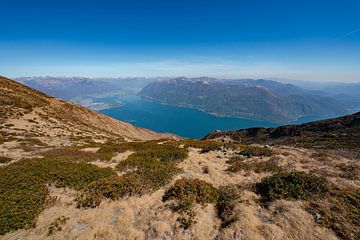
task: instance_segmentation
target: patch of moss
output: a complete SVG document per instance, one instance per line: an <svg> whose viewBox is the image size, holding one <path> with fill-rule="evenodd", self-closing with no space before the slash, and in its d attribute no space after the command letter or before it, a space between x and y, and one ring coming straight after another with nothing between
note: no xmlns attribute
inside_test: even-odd
<svg viewBox="0 0 360 240"><path fill-rule="evenodd" d="M318 196L322 196L328 191L329 187L329 183L325 178L303 172L292 172L290 173L278 173L272 176L264 178L261 182L256 184L256 192L262 196L265 201L270 201L278 199L299 200L307 199L311 197Z"/></svg>
<svg viewBox="0 0 360 240"><path fill-rule="evenodd" d="M109 168L100 168L91 164L81 163L77 163L63 160L42 158L43 159L25 159L0 168L0 234L16 230L21 228L34 226L37 215L43 210L48 194L48 190L46 184L54 183L58 186L66 186L78 190L85 188L90 183L100 179L117 175L114 171Z"/></svg>

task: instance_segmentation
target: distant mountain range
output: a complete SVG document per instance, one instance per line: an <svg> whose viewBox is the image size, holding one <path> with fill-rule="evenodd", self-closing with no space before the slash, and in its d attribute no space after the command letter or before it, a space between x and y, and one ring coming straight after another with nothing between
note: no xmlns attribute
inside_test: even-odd
<svg viewBox="0 0 360 240"><path fill-rule="evenodd" d="M120 90L120 87L110 83L100 80L95 80L87 78L69 77L25 77L23 78L16 78L17 81L24 84L29 87L33 88L50 95L56 97L66 100L70 100L75 98L80 97L92 95L115 92Z"/></svg>
<svg viewBox="0 0 360 240"><path fill-rule="evenodd" d="M102 95L121 94L135 94L148 84L154 81L165 79L163 78L97 78L75 77L56 77L46 76L44 77L21 77L14 79L17 81L27 86L38 90L52 96L60 98L64 100L72 100L77 98Z"/></svg>
<svg viewBox="0 0 360 240"><path fill-rule="evenodd" d="M282 123L286 123L302 117L325 117L360 111L360 84L338 83L311 83L299 81L291 81L299 85L269 80L238 79L226 80L206 77L194 78L187 78L183 77L173 78L162 77L152 78L135 77L131 78L97 78L75 77L23 77L16 80L30 87L59 98L69 100L95 110L121 106L121 102L103 102L100 97L118 95L132 95L137 94L147 99L170 105L190 107L202 110L215 115L236 117Z"/></svg>
<svg viewBox="0 0 360 240"><path fill-rule="evenodd" d="M196 78L190 79L182 77L173 79L153 82L148 85L138 93L144 98L166 104L180 106L190 107L203 110L211 114L222 116L227 116L283 123L293 121L302 117L308 117L327 116L343 114L350 112L350 107L343 102L331 97L326 96L315 91L306 90L291 84L283 84L275 81L267 80L253 80L249 79L233 80L220 80L212 78Z"/></svg>

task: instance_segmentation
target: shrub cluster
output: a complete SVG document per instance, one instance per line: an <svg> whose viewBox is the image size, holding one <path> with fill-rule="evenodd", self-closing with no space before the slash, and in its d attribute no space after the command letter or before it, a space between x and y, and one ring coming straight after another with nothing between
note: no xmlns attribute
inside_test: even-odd
<svg viewBox="0 0 360 240"><path fill-rule="evenodd" d="M325 227L330 228L342 239L349 240L353 240L360 239L360 189L349 186L345 187L341 187L329 182L324 178L315 176L315 175L302 172L293 172L291 173L280 173L270 177L264 178L261 182L256 185L256 190L266 201L270 201L278 199L303 200L307 200L306 210L314 216L315 221Z"/></svg>
<svg viewBox="0 0 360 240"><path fill-rule="evenodd" d="M236 216L235 216L233 211L237 203L239 202L241 189L239 185L229 185L219 188L219 197L216 204L217 211L217 215L220 217L223 222L222 227L225 227L229 225L233 222L236 221Z"/></svg>
<svg viewBox="0 0 360 240"><path fill-rule="evenodd" d="M184 159L187 155L187 150L179 148L180 143L176 141L168 140L169 141L161 140L152 141L142 142L137 142L111 143L111 142L101 146L97 153L98 154L108 159L110 159L118 153L124 152L128 150L136 152L140 156L152 158L157 158L163 161L175 161Z"/></svg>
<svg viewBox="0 0 360 240"><path fill-rule="evenodd" d="M170 182L174 175L178 174L180 170L176 165L187 156L187 150L179 147L179 143L174 141L163 142L153 141L147 142L140 142L124 143L113 145L108 145L100 149L100 154L129 150L136 151L125 160L121 161L116 167L119 172L125 172L122 176L118 176L99 180L89 185L82 195L77 199L78 207L96 207L100 202L102 197L113 199L129 196L140 195L157 190Z"/></svg>
<svg viewBox="0 0 360 240"><path fill-rule="evenodd" d="M296 171L289 173L279 173L269 177L264 178L261 182L256 184L256 192L262 196L264 200L269 201L279 199L298 200L307 199L314 196L321 196L325 194L328 190L329 184L325 178L319 177L313 174L309 174L304 172L297 172Z"/></svg>
<svg viewBox="0 0 360 240"><path fill-rule="evenodd" d="M192 210L196 204L200 204L204 206L209 203L213 203L216 204L217 214L219 218L223 221L223 227L232 223L236 219L233 212L234 209L239 200L241 189L238 185L229 185L221 187L219 189L202 180L196 179L181 179L176 181L174 185L167 190L163 196L163 202L175 200L174 210L183 213L185 216L178 219L184 228L188 227L194 222L195 214Z"/></svg>
<svg viewBox="0 0 360 240"><path fill-rule="evenodd" d="M48 189L46 184L54 183L58 186L66 186L78 190L85 188L90 183L100 179L117 175L114 171L109 168L100 168L94 165L83 163L77 163L70 161L46 158L40 159L25 159L15 163L0 168L0 235L21 228L34 226L37 215L43 210L48 194Z"/></svg>
<svg viewBox="0 0 360 240"><path fill-rule="evenodd" d="M210 184L202 180L196 179L180 179L169 189L165 193L163 197L163 202L171 200L176 200L178 204L178 209L182 211L188 210L192 208L196 204L200 204L204 205L208 203L214 203L218 200L219 196L219 191L214 187Z"/></svg>

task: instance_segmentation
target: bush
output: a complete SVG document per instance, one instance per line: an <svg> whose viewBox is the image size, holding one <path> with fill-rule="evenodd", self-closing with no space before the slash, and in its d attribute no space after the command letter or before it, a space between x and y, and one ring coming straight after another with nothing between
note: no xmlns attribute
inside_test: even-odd
<svg viewBox="0 0 360 240"><path fill-rule="evenodd" d="M48 190L46 184L54 183L58 186L66 186L78 190L82 189L92 182L104 178L117 175L114 171L109 168L100 168L91 164L81 163L77 163L70 161L65 161L54 159L43 158L41 159L25 159L0 168L0 234L16 230L21 228L34 226L37 215L43 210L48 194Z"/></svg>
<svg viewBox="0 0 360 240"><path fill-rule="evenodd" d="M300 200L315 196L323 196L328 190L329 184L325 178L319 177L315 175L302 172L293 172L289 173L279 173L269 177L264 178L260 183L256 184L256 192L262 196L265 201L271 201L277 199Z"/></svg>
<svg viewBox="0 0 360 240"><path fill-rule="evenodd" d="M140 178L143 187L150 190L156 190L170 182L173 176L180 173L180 169L176 167L176 164L171 162L163 162L157 159L151 158L145 158L135 155L131 155L129 158L121 162L117 166L118 171L134 170L138 178Z"/></svg>
<svg viewBox="0 0 360 240"><path fill-rule="evenodd" d="M187 150L179 148L179 142L169 140L168 142L153 141L141 142L129 142L117 144L113 144L102 146L96 153L108 159L110 159L118 153L120 152L124 152L128 150L133 151L139 156L149 158L156 158L162 161L179 161L185 159L187 156Z"/></svg>
<svg viewBox="0 0 360 240"><path fill-rule="evenodd" d="M233 222L236 221L236 215L235 217L233 211L240 198L240 195L241 189L239 185L228 185L223 187L219 188L219 197L216 204L217 212L218 217L223 221L222 227L226 227L227 226Z"/></svg>
<svg viewBox="0 0 360 240"><path fill-rule="evenodd" d="M176 200L178 206L178 210L183 211L190 210L195 204L199 204L204 205L208 203L214 203L218 200L219 196L219 191L214 187L210 184L202 180L196 179L180 179L169 189L165 193L162 200L165 202L171 200Z"/></svg>
<svg viewBox="0 0 360 240"><path fill-rule="evenodd" d="M139 179L136 175L130 173L122 176L114 176L98 180L88 185L88 186L76 199L78 209L82 207L87 208L93 208L99 205L101 201L104 197L116 200L123 197L130 196L139 195L143 193L145 189L143 187Z"/></svg>
<svg viewBox="0 0 360 240"><path fill-rule="evenodd" d="M125 160L121 161L116 167L119 172L130 171L123 175L102 179L91 184L88 187L77 199L78 207L94 207L98 205L103 197L112 199L116 199L127 196L140 195L154 191L169 183L174 176L180 172L180 169L176 166L178 162L187 156L187 150L179 148L179 143L174 141L162 142L160 145L158 141L148 141L146 142L138 142L124 143L104 146L96 153L102 155L117 152L122 152L127 150L136 151Z"/></svg>

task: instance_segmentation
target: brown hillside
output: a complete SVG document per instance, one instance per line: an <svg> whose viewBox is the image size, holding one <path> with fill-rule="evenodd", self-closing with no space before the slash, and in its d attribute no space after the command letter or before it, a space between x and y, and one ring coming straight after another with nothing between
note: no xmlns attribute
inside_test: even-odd
<svg viewBox="0 0 360 240"><path fill-rule="evenodd" d="M0 77L0 113L1 135L5 136L7 135L28 136L38 138L42 141L53 145L64 144L72 144L76 141L86 141L90 139L93 141L104 141L110 138L122 138L130 140L142 140L157 139L172 136L167 134L161 134L133 126L127 123L116 120L72 103L63 101L49 96L4 77Z"/></svg>

